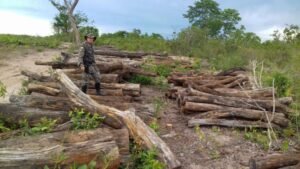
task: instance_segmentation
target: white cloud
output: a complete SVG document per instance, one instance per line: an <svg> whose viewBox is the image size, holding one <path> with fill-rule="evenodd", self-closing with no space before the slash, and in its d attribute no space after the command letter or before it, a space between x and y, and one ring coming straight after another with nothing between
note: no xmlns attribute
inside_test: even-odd
<svg viewBox="0 0 300 169"><path fill-rule="evenodd" d="M33 35L44 36L51 35L53 34L53 30L51 24L51 22L45 19L41 19L29 16L18 14L17 12L9 11L0 11L0 20L1 24L0 29L0 33L5 34L14 34Z"/></svg>
<svg viewBox="0 0 300 169"><path fill-rule="evenodd" d="M258 36L260 36L263 41L272 39L271 33L272 35L276 29L277 30L282 34L282 33L284 29L284 27L280 26L271 26L273 27L269 27L265 29L263 29L261 30L256 32Z"/></svg>

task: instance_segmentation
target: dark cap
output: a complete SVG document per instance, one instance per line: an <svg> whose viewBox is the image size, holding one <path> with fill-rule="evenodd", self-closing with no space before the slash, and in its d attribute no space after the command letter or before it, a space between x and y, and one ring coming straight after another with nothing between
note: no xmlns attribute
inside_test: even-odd
<svg viewBox="0 0 300 169"><path fill-rule="evenodd" d="M97 38L97 37L90 33L84 36L85 41L87 38L93 38L94 40L94 42Z"/></svg>

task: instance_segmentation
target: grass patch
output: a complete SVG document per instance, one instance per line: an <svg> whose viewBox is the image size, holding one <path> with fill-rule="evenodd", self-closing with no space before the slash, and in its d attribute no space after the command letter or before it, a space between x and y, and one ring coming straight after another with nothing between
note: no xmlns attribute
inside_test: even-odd
<svg viewBox="0 0 300 169"><path fill-rule="evenodd" d="M70 111L69 114L69 115L71 118L72 125L73 129L77 130L80 129L94 129L100 126L103 122L105 118L106 117L101 117L101 116L97 114L93 114L93 115L87 112L86 112L82 109L75 109L74 111Z"/></svg>

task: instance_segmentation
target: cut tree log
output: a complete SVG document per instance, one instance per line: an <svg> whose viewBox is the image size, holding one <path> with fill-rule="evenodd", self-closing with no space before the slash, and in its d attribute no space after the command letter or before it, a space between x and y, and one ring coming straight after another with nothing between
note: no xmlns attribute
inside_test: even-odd
<svg viewBox="0 0 300 169"><path fill-rule="evenodd" d="M267 122L268 118L267 120L266 114L267 114L271 122L272 122L281 126L282 127L287 127L290 121L281 115L278 115L278 113L274 113L273 119L271 119L272 115L272 112L263 111L250 109L238 108L237 108L222 106L211 104L202 103L186 102L184 106L182 108L182 112L186 113L199 112L205 112L210 111L219 112L223 112L227 113L231 115L231 117L237 117L255 120L262 120L266 122Z"/></svg>
<svg viewBox="0 0 300 169"><path fill-rule="evenodd" d="M26 107L33 107L37 108L53 110L68 111L72 110L76 108L82 108L82 106L78 106L72 102L69 98L65 97L57 97L49 96L37 93L33 93L33 94L25 96L20 96L14 95L10 96L9 101L19 106ZM104 120L104 123L114 128L118 129L122 128L123 125L120 120L109 117L111 116L106 116ZM97 113L97 111L99 110L91 109L90 113Z"/></svg>
<svg viewBox="0 0 300 169"><path fill-rule="evenodd" d="M30 83L27 88L27 90L29 94L33 92L41 93L44 94L52 96L56 96L60 94L60 90L53 88L41 85L40 84Z"/></svg>
<svg viewBox="0 0 300 169"><path fill-rule="evenodd" d="M102 96L123 96L124 94L123 95L123 90L121 89L102 89L101 92ZM88 89L87 93L90 95L97 95L96 90L94 89Z"/></svg>
<svg viewBox="0 0 300 169"><path fill-rule="evenodd" d="M188 125L189 127L204 126L218 126L229 127L248 128L268 128L268 124L264 122L256 121L237 120L216 119L215 119L192 119L188 121ZM278 125L272 124L272 127L277 129L281 128Z"/></svg>
<svg viewBox="0 0 300 169"><path fill-rule="evenodd" d="M273 100L257 100L244 98L230 97L226 97L214 95L203 95L201 96L186 96L182 101L181 105L184 105L186 101L190 102L201 103L207 103L221 105L231 107L242 108L251 109L262 110L273 111L273 106L275 105L275 108L276 112L281 112L287 114L289 113L288 107L284 105L277 101L276 100L274 105Z"/></svg>
<svg viewBox="0 0 300 169"><path fill-rule="evenodd" d="M291 97L282 97L284 98L279 98L278 100L280 103L288 106L292 103L293 103L293 98Z"/></svg>
<svg viewBox="0 0 300 169"><path fill-rule="evenodd" d="M123 65L122 62L97 62L96 64L99 69L101 73L108 73L117 70L123 69ZM70 69L74 69L78 68L78 63L76 62L70 62L66 63L58 62L49 61L49 62L40 61L36 61L35 64L38 65L43 65L52 66L53 69L63 69L61 68Z"/></svg>
<svg viewBox="0 0 300 169"><path fill-rule="evenodd" d="M101 74L100 77L100 82L103 83L116 83L120 82L120 76L117 74ZM82 80L83 78L81 73L79 74L66 74L73 80ZM92 77L89 78L92 79Z"/></svg>
<svg viewBox="0 0 300 169"><path fill-rule="evenodd" d="M249 161L249 168L252 169L274 169L281 168L289 166L294 166L300 163L300 156L299 152L298 154L291 153L293 154L282 154L270 155L265 157L259 158L251 158ZM296 167L294 168L296 169Z"/></svg>
<svg viewBox="0 0 300 169"><path fill-rule="evenodd" d="M51 168L58 164L52 159L61 159L58 157L64 156L64 160L61 161L61 167L69 167L73 164L86 164L93 160L97 163L97 168L102 168L106 165L111 169L117 169L120 164L120 157L118 147L110 130L100 128L100 129L84 131L67 131L45 134L37 136L16 138L5 140L0 142L0 168L7 169L23 169L42 168L46 165ZM105 163L108 159L110 164Z"/></svg>
<svg viewBox="0 0 300 169"><path fill-rule="evenodd" d="M255 99L259 98L260 99L268 99L272 100L273 92L272 88L268 88L253 90L243 90L239 89L223 88L215 88L214 90L220 93L221 93L222 96L237 97L241 97L250 98L248 97Z"/></svg>
<svg viewBox="0 0 300 169"><path fill-rule="evenodd" d="M38 74L27 70L23 70L22 69L21 74L28 77L30 81L33 80L39 81L42 82L50 82L54 80L49 76L45 76L41 74Z"/></svg>
<svg viewBox="0 0 300 169"><path fill-rule="evenodd" d="M39 122L41 118L45 117L49 119L55 119L57 120L57 124L63 123L69 120L68 112L66 111L61 111L57 110L57 111L41 109L37 108L32 108L24 107L8 103L0 103L0 116L5 119L6 122L10 124L15 124L19 122L21 120L27 119L29 125L35 124Z"/></svg>
<svg viewBox="0 0 300 169"><path fill-rule="evenodd" d="M56 70L57 78L69 97L71 101L77 105L82 107L91 112L101 112L101 114L114 119L122 121L129 130L131 135L136 141L141 143L149 149L157 148L158 152L158 156L161 158L168 168L172 169L181 167L180 163L164 141L148 126L137 116L136 116L134 112L130 111L121 111L117 109L103 105L101 105L96 102L87 95L80 91L80 89L76 87L70 79L60 70Z"/></svg>

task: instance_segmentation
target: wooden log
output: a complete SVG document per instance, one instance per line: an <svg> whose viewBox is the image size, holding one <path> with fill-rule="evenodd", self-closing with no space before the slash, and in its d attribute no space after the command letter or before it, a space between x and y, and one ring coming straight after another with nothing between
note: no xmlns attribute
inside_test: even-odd
<svg viewBox="0 0 300 169"><path fill-rule="evenodd" d="M27 119L27 120L30 125L38 123L42 117L45 117L49 119L56 119L58 124L63 123L69 120L68 112L67 111L63 111L57 110L56 111L43 109L37 108L31 108L19 106L14 104L6 103L0 103L0 116L5 119L6 122L10 124L15 124L19 122L20 120Z"/></svg>
<svg viewBox="0 0 300 169"><path fill-rule="evenodd" d="M108 73L117 70L123 69L123 65L122 62L97 62L96 64L99 69L101 73ZM61 68L70 69L74 69L78 68L78 63L76 62L71 62L65 63L59 62L47 61L49 62L41 61L36 61L35 64L38 65L43 65L52 66L53 69L63 69Z"/></svg>
<svg viewBox="0 0 300 169"><path fill-rule="evenodd" d="M103 83L119 83L120 81L120 76L117 74L101 74L100 77L100 82ZM73 80L81 80L83 79L82 74L66 74ZM92 77L89 78L92 79Z"/></svg>
<svg viewBox="0 0 300 169"><path fill-rule="evenodd" d="M105 96L123 96L124 94L123 95L123 90L121 89L102 89L101 92L102 95ZM95 95L97 94L95 89L88 89L87 93L90 95Z"/></svg>
<svg viewBox="0 0 300 169"><path fill-rule="evenodd" d="M293 98L291 97L282 97L284 98L279 98L278 100L280 103L288 106L289 105L293 102Z"/></svg>
<svg viewBox="0 0 300 169"><path fill-rule="evenodd" d="M262 110L273 111L273 106L275 105L275 108L276 112L281 112L287 115L289 111L287 106L283 105L279 101L275 101L275 104L274 104L272 100L258 100L243 98L231 97L227 97L212 95L204 95L200 96L185 96L181 104L182 105L184 105L186 101L190 102L201 103L207 103L221 105L231 107L242 108L251 109Z"/></svg>
<svg viewBox="0 0 300 169"><path fill-rule="evenodd" d="M22 69L21 74L28 77L30 81L33 80L39 81L42 82L50 82L54 80L49 76L47 76L40 74L38 74L27 70L23 70Z"/></svg>
<svg viewBox="0 0 300 169"><path fill-rule="evenodd" d="M95 54L98 55L113 56L128 58L142 58L144 56L148 55L148 53L142 52L133 52L117 51L107 51L99 50L95 50Z"/></svg>
<svg viewBox="0 0 300 169"><path fill-rule="evenodd" d="M291 166L299 165L300 161L300 154L296 154L292 153L293 154L280 154L270 155L265 157L259 158L251 158L249 161L249 168L252 169L274 169L286 167ZM296 167L294 168L296 169Z"/></svg>
<svg viewBox="0 0 300 169"><path fill-rule="evenodd" d="M42 168L46 165L51 168L55 166L57 162L52 158L58 158L63 154L65 158L61 163L63 168L68 168L73 164L86 164L93 160L97 163L97 168L101 168L106 165L104 159L108 158L110 162L107 168L116 169L120 166L120 160L118 148L113 136L109 130L101 129L83 131L67 131L52 133L29 137L19 137L2 141L0 143L0 168L7 169L23 169Z"/></svg>
<svg viewBox="0 0 300 169"><path fill-rule="evenodd" d="M260 120L267 121L266 113L270 119L270 121L281 126L282 127L287 127L289 123L289 120L283 117L277 113L274 113L273 121L271 118L272 116L272 112L266 112L258 110L239 108L237 108L222 106L211 104L202 103L186 102L184 106L182 107L182 111L185 113L198 112L205 112L210 111L223 112L230 113L232 117L240 117L253 120Z"/></svg>
<svg viewBox="0 0 300 169"><path fill-rule="evenodd" d="M218 126L229 127L248 128L268 128L268 124L264 122L256 121L237 120L216 119L215 119L192 119L188 121L188 127L203 126ZM279 129L280 128L278 125L272 124L272 127L275 128Z"/></svg>
<svg viewBox="0 0 300 169"><path fill-rule="evenodd" d="M34 82L34 84L48 87L56 89L61 90L61 87L59 83L52 81L54 82L41 82L37 81L39 82Z"/></svg>
<svg viewBox="0 0 300 169"><path fill-rule="evenodd" d="M223 96L236 97L241 97L250 98L248 97L255 99L259 98L270 99L272 100L273 92L272 88L268 88L255 90L242 90L238 89L220 88L215 88L214 90L218 92Z"/></svg>
<svg viewBox="0 0 300 169"><path fill-rule="evenodd" d="M83 107L87 110L91 112L100 112L104 115L108 116L114 119L118 119L124 123L129 130L131 135L135 140L135 141L140 142L148 148L150 149L155 148L158 150L158 155L163 161L167 166L167 168L180 168L181 166L180 162L176 158L165 142L159 138L155 132L148 126L137 116L136 116L134 112L130 111L121 111L117 109L103 105L99 104L89 97L82 92L72 82L61 70L56 70L57 78L62 86L63 86L67 94L72 102Z"/></svg>
<svg viewBox="0 0 300 169"><path fill-rule="evenodd" d="M14 95L10 96L9 101L19 106L26 107L32 107L44 109L53 110L68 111L72 110L76 108L82 108L82 106L79 106L73 103L69 98L65 97L56 97L44 95L43 94L33 93L33 94L26 96L20 96ZM109 116L105 116L104 123L114 128L118 129L122 128L123 124L117 119L112 118ZM88 111L92 110L91 111L90 113L96 113L98 112L94 109L86 110Z"/></svg>
<svg viewBox="0 0 300 169"><path fill-rule="evenodd" d="M235 72L246 72L246 69L239 67L235 68L232 68L228 70L223 71L218 73L217 76L233 76L231 75L235 76L236 75Z"/></svg>
<svg viewBox="0 0 300 169"><path fill-rule="evenodd" d="M47 95L56 96L60 94L60 90L53 88L41 85L40 84L30 83L27 88L27 90L29 94L33 92L35 92L45 94Z"/></svg>

